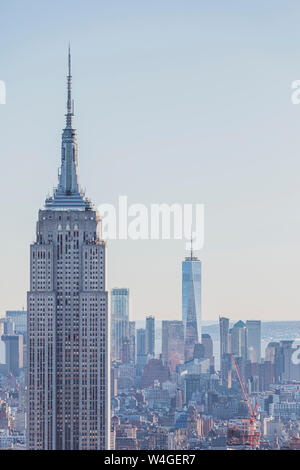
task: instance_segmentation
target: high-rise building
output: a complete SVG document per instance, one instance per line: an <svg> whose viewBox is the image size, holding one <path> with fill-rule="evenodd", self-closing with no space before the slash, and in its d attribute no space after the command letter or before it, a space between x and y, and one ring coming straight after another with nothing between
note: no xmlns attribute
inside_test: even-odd
<svg viewBox="0 0 300 470"><path fill-rule="evenodd" d="M5 317L0 319L0 363L3 364L7 364L7 359L6 361L7 353L7 346L2 338L3 337L4 339L4 335L8 336L12 336L15 335L14 326L14 324L12 320L8 318Z"/></svg>
<svg viewBox="0 0 300 470"><path fill-rule="evenodd" d="M281 380L280 379L282 372L281 362L280 345L278 342L270 342L267 346L265 350L265 358L264 362L268 362L272 364L274 367L274 382L277 383Z"/></svg>
<svg viewBox="0 0 300 470"><path fill-rule="evenodd" d="M232 368L230 353L229 355L230 350L229 337L229 319L225 317L219 317L220 339L220 370L221 374L222 384L228 388L232 387L231 386L231 366Z"/></svg>
<svg viewBox="0 0 300 470"><path fill-rule="evenodd" d="M230 334L230 351L234 356L243 358L245 361L247 356L247 351L246 330L246 326L244 322L240 320L240 321L236 322L229 332Z"/></svg>
<svg viewBox="0 0 300 470"><path fill-rule="evenodd" d="M143 375L141 380L141 384L142 388L153 387L155 382L157 381L161 384L169 380L170 378L170 371L168 367L164 365L162 359L158 359L152 358L145 366L143 370Z"/></svg>
<svg viewBox="0 0 300 470"><path fill-rule="evenodd" d="M184 401L187 406L189 402L195 392L199 392L201 388L201 376L198 374L186 374L184 377Z"/></svg>
<svg viewBox="0 0 300 470"><path fill-rule="evenodd" d="M14 325L13 321L11 319L7 318L1 318L1 321L3 325L4 333L5 334L9 335L13 335L15 334Z"/></svg>
<svg viewBox="0 0 300 470"><path fill-rule="evenodd" d="M123 339L122 350L122 363L125 364L129 363L130 361L130 342L129 338L125 338Z"/></svg>
<svg viewBox="0 0 300 470"><path fill-rule="evenodd" d="M136 343L135 339L136 335L136 325L134 321L130 321L129 324L129 332L130 350L130 360L135 363L136 359Z"/></svg>
<svg viewBox="0 0 300 470"><path fill-rule="evenodd" d="M270 342L267 347L265 351L265 358L264 363L268 363L272 364L273 368L274 376L274 383L278 383L282 381L296 380L299 381L300 379L300 366L293 356L296 352L296 357L298 360L297 350L297 346L293 340L282 340L279 342Z"/></svg>
<svg viewBox="0 0 300 470"><path fill-rule="evenodd" d="M6 362L8 372L13 374L16 378L20 374L20 370L23 366L23 335L10 334L6 334L2 336L2 340L5 344L5 364Z"/></svg>
<svg viewBox="0 0 300 470"><path fill-rule="evenodd" d="M178 364L184 363L184 326L182 321L177 321L162 321L162 358L164 363L169 366L171 371L175 371Z"/></svg>
<svg viewBox="0 0 300 470"><path fill-rule="evenodd" d="M0 364L5 364L5 344L2 340L2 335L4 335L5 331L5 323L6 319L4 318L0 318Z"/></svg>
<svg viewBox="0 0 300 470"><path fill-rule="evenodd" d="M150 316L146 317L146 354L149 354L153 356L155 355L155 319L153 316Z"/></svg>
<svg viewBox="0 0 300 470"><path fill-rule="evenodd" d="M144 367L147 362L146 345L146 330L143 328L139 328L138 330L137 328L136 341L136 352L137 356L136 365L136 372L137 376L141 376Z"/></svg>
<svg viewBox="0 0 300 470"><path fill-rule="evenodd" d="M76 131L73 126L73 108L71 94L71 57L69 49L69 71L67 79L67 102L66 125L62 134L61 166L58 185L52 197L46 199L44 209L39 211L36 233L36 240L30 247L30 289L27 300L28 321L27 326L28 360L28 449L64 449L104 449L110 446L110 373L109 328L105 270L106 245L99 237L99 216L79 186L78 176Z"/></svg>
<svg viewBox="0 0 300 470"><path fill-rule="evenodd" d="M189 360L193 358L194 352L194 347L201 339L201 262L197 257L193 256L193 251L191 250L190 256L185 258L185 261L182 262L182 320L184 325L185 345L185 360Z"/></svg>
<svg viewBox="0 0 300 470"><path fill-rule="evenodd" d="M129 339L129 289L125 288L113 288L111 291L111 356L112 360L118 361L122 361L123 341Z"/></svg>
<svg viewBox="0 0 300 470"><path fill-rule="evenodd" d="M142 328L138 329L137 330L137 363L141 365L145 365L147 356L146 353L146 330Z"/></svg>
<svg viewBox="0 0 300 470"><path fill-rule="evenodd" d="M231 388L232 380L232 366L233 368L232 359L230 353L224 353L221 359L221 372L222 384L226 387L230 389Z"/></svg>
<svg viewBox="0 0 300 470"><path fill-rule="evenodd" d="M259 370L260 391L262 391L270 390L270 385L275 383L276 382L275 373L275 366L272 362L265 361L259 364L258 363L259 369Z"/></svg>
<svg viewBox="0 0 300 470"><path fill-rule="evenodd" d="M246 329L247 351L247 359L254 363L261 363L261 320L246 320Z"/></svg>
<svg viewBox="0 0 300 470"><path fill-rule="evenodd" d="M202 339L201 341L204 347L204 357L207 358L212 358L213 356L213 342L211 336L208 334L202 334Z"/></svg>
<svg viewBox="0 0 300 470"><path fill-rule="evenodd" d="M222 358L224 354L228 354L229 352L229 319L225 317L219 317L220 337L220 358Z"/></svg>
<svg viewBox="0 0 300 470"><path fill-rule="evenodd" d="M279 351L280 357L280 376L281 380L295 380L293 379L299 380L299 377L294 376L299 374L299 370L300 368L298 363L295 367L292 360L292 355L294 351L293 346L293 340L283 340L279 342L280 352ZM296 370L297 374L293 374Z"/></svg>
<svg viewBox="0 0 300 470"><path fill-rule="evenodd" d="M12 322L13 322L14 332L16 335L21 334L23 335L24 343L26 343L27 329L27 311L23 310L16 310L12 311L6 311L6 319Z"/></svg>
<svg viewBox="0 0 300 470"><path fill-rule="evenodd" d="M201 340L204 350L204 358L209 358L210 360L210 364L211 372L215 371L214 370L214 361L213 346L213 342L211 336L208 334L202 334L202 340Z"/></svg>

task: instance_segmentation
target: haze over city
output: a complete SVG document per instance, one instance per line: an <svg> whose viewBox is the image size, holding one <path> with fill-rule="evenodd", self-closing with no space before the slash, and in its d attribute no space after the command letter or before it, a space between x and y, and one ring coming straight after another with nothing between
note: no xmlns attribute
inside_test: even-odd
<svg viewBox="0 0 300 470"><path fill-rule="evenodd" d="M46 197L45 187L51 192L57 181L57 172L60 162L60 135L64 126L66 55L69 39L72 44L75 110L74 126L78 129L80 181L96 206L103 202L117 204L119 195L127 195L130 203L205 203L205 247L196 255L202 260L203 278L203 321L216 320L219 314L228 315L231 319L298 320L300 306L298 286L300 260L299 239L299 151L300 107L291 103L291 82L300 78L299 32L298 21L300 6L292 2L275 1L267 7L256 0L242 7L239 1L205 3L194 1L136 2L88 2L75 4L69 1L38 4L34 1L20 2L14 0L1 6L1 38L0 79L6 81L7 103L0 106L1 146L1 193L2 229L0 237L1 283L0 312L26 307L26 292L29 287L29 245L34 237L34 223ZM181 318L181 262L187 254L184 241L127 241L108 242L108 288L125 287L130 289L132 319L138 320L151 313L159 320Z"/></svg>

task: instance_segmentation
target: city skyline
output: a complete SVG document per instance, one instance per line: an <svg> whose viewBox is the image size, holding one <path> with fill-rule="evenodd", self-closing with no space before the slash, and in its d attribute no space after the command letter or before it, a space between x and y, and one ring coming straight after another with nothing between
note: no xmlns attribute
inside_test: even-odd
<svg viewBox="0 0 300 470"><path fill-rule="evenodd" d="M14 2L3 7L3 53L0 59L0 69L7 87L7 103L0 106L0 123L3 130L2 153L4 161L1 200L10 195L12 205L20 212L17 219L3 203L3 213L11 230L2 232L0 245L2 263L0 278L3 291L0 301L0 313L25 306L25 294L29 286L28 247L33 238L32 221L35 216L35 208L41 206L44 187L50 191L58 166L60 129L57 116L63 109L63 91L59 88L65 71L62 51L70 39L74 47L77 126L80 131L80 162L81 180L95 203L115 202L120 194L127 194L130 202L201 202L206 206L204 251L196 252L203 266L203 320L217 321L219 315L229 316L233 319L297 320L300 306L296 290L299 275L299 221L296 214L299 203L298 182L299 162L296 138L300 124L299 107L291 105L290 85L300 74L297 46L295 13L279 5L270 10L256 1L247 7L248 20L235 2L226 10L218 3L225 20L214 22L218 16L214 7L206 5L201 8L194 2L183 8L178 1L161 7L158 2L142 7L135 2L126 12L120 1L113 7L100 2L95 8L95 21L85 6L71 11L67 1L58 11L58 2L43 7L33 4L37 17L44 8L49 18L59 17L55 37L40 17L38 48L35 41L29 9L19 4L10 31L8 25ZM185 253L183 241L111 241L109 245L109 287L128 286L132 299L132 320L142 319L150 311L160 320L181 319L180 265ZM145 285L153 285L157 295L149 298ZM279 41L276 28L283 28L287 35ZM103 164L107 170L107 181L100 180ZM66 20L71 15L73 26L65 30ZM272 14L273 24L267 23L268 36L265 29L267 16ZM35 172L40 175L34 186L30 182ZM257 23L253 39L253 18ZM153 179L158 183L154 194ZM18 140L14 135L18 123ZM178 37L178 26L184 33ZM142 283L140 272L146 276Z"/></svg>
<svg viewBox="0 0 300 470"><path fill-rule="evenodd" d="M12 0L1 9L0 99L2 228L0 238L0 451L98 451L103 464L201 464L201 450L300 450L300 303L298 281L300 275L299 154L297 140L300 122L300 67L298 45L300 4L295 7L293 0L266 2L255 0L242 6L239 0L207 2L172 0L145 2L130 0L43 3L32 0ZM132 451L144 451L133 458Z"/></svg>

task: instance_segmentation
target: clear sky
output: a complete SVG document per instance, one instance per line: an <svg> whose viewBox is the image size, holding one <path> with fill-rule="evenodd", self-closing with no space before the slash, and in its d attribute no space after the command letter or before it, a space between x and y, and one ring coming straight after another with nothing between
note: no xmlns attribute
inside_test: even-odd
<svg viewBox="0 0 300 470"><path fill-rule="evenodd" d="M67 44L71 40L73 63L73 90L75 101L75 126L78 130L80 182L95 204L117 202L119 195L127 195L130 203L204 203L206 208L205 249L197 254L203 261L203 320L216 320L219 314L228 315L233 319L259 318L263 320L300 320L299 281L300 277L299 160L300 107L291 103L291 82L300 78L300 2L285 0L220 1L183 0L45 1L11 0L0 4L0 79L5 81L7 89L7 105L0 105L1 209L0 254L0 313L26 305L26 292L29 286L29 246L34 237L38 210L57 181L57 171L60 161L60 138L64 123ZM142 319L146 313L161 319L181 318L181 262L185 255L184 241L113 241L108 246L108 287L130 287L133 319Z"/></svg>

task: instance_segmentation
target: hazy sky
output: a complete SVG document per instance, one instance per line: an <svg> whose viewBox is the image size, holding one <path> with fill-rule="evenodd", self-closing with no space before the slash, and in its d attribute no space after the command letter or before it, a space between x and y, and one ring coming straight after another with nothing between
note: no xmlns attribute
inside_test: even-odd
<svg viewBox="0 0 300 470"><path fill-rule="evenodd" d="M291 82L300 78L300 3L295 0L207 1L195 0L43 1L11 0L0 5L0 79L6 82L8 104L0 106L1 205L0 260L0 313L26 305L26 292L29 286L29 246L34 238L38 210L57 181L57 170L60 163L60 138L64 123L67 44L71 40L73 63L73 90L75 102L75 126L78 130L80 182L95 204L117 202L119 195L127 195L130 203L204 203L206 208L205 225L205 249L197 254L203 261L203 320L215 320L219 314L229 315L233 319L259 318L263 320L299 319L300 239L299 205L300 201L299 173L300 169L300 106L291 104ZM161 319L181 318L181 261L186 254L183 241L114 241L108 245L108 287L130 287L133 319L142 319L146 313Z"/></svg>

